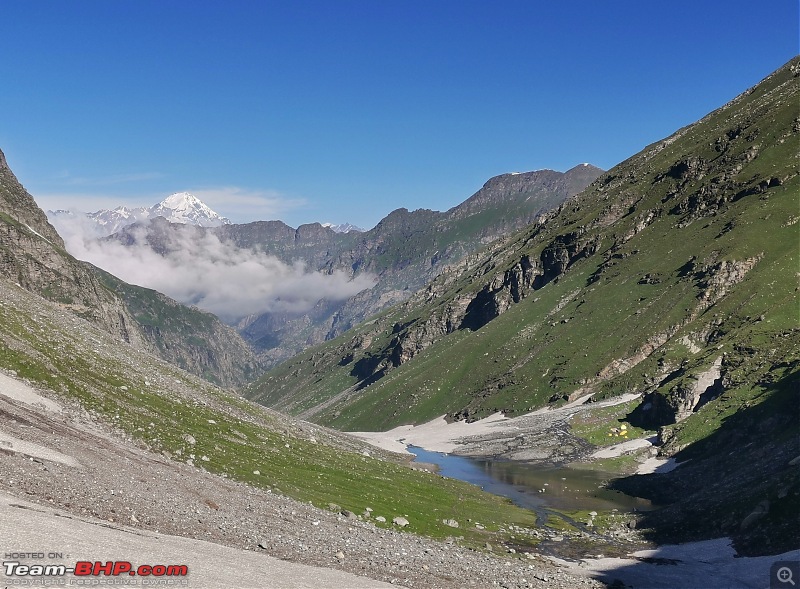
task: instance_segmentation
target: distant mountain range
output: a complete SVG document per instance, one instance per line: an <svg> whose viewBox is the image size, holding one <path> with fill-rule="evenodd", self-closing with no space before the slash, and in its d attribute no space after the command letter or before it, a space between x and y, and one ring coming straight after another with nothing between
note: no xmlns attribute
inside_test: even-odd
<svg viewBox="0 0 800 589"><path fill-rule="evenodd" d="M109 236L135 224L161 217L172 223L202 227L218 227L231 224L229 219L220 215L194 195L188 192L178 192L170 195L157 204L150 207L132 207L120 206L113 209L102 209L89 213L82 213L66 210L47 211L48 220L58 229L59 225L84 217L95 224L98 237ZM326 222L320 224L336 233L364 232L364 229L350 223L336 224Z"/></svg>
<svg viewBox="0 0 800 589"><path fill-rule="evenodd" d="M201 249L196 244L215 238L226 245L228 251L242 251L276 258L285 264L303 263L305 271L325 276L340 273L352 280L376 279L374 286L344 298L331 297L321 292L313 308L303 312L274 309L255 313L238 309L242 314L235 319L237 329L267 365L279 362L309 346L337 336L390 305L405 300L450 265L455 264L494 241L521 228L583 190L604 171L590 164L580 164L565 172L546 170L503 174L490 179L474 195L447 211L396 209L368 231L360 231L351 225L305 224L295 229L279 221L261 221L245 224L229 224L213 227L194 227L185 223L150 222L145 226L128 226L109 238L129 247L138 247L143 243L160 256L179 256L181 250L191 250L195 263ZM107 270L115 274L115 268L103 266ZM196 305L199 300L183 300ZM167 293L179 299L180 293Z"/></svg>
<svg viewBox="0 0 800 589"><path fill-rule="evenodd" d="M215 227L230 224L230 220L218 214L192 194L185 192L179 192L170 195L159 203L151 207L140 207L130 208L121 206L111 210L102 209L92 213L86 213L85 217L96 224L99 236L105 236L113 234L133 224L161 217L172 223L193 225L203 227ZM59 225L66 220L74 219L82 214L64 210L47 211L48 220L58 229Z"/></svg>

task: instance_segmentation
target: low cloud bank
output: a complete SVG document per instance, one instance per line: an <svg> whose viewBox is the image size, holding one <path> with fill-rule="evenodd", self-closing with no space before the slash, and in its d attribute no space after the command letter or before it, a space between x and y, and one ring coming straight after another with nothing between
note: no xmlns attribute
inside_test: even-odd
<svg viewBox="0 0 800 589"><path fill-rule="evenodd" d="M64 240L68 251L76 258L87 261L130 283L157 290L183 303L193 305L213 313L229 323L248 315L269 312L302 313L309 310L320 300L344 300L375 285L375 278L369 275L360 275L351 279L345 272L339 271L329 274L308 270L303 262L287 264L272 256L251 250L241 249L209 232L190 230L170 233L166 245L167 254L159 255L147 243L147 226L139 226L132 232L135 239L133 245L124 245L112 239L99 240L96 228L90 220L81 215L50 219Z"/></svg>

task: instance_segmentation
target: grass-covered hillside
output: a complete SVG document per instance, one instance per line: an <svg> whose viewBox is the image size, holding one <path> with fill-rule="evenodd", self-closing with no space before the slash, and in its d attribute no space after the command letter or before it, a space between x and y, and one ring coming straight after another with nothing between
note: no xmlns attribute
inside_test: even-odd
<svg viewBox="0 0 800 589"><path fill-rule="evenodd" d="M247 401L122 342L89 323L0 277L0 369L44 390L64 404L83 409L84 420L103 423L132 444L219 475L327 509L347 510L360 514L368 507L387 521L372 520L380 527L397 528L391 521L400 515L409 521L404 530L438 539L453 535L453 529L444 520L481 522L481 527L463 525L457 534L470 546L509 541L513 526L535 527L536 515L473 486L409 468L405 462L342 434L284 416Z"/></svg>
<svg viewBox="0 0 800 589"><path fill-rule="evenodd" d="M341 338L312 349L267 374L246 391L251 399L343 429L381 429L446 414L473 419L500 410L512 415L584 392L595 392L597 398L632 391L654 393L650 411L641 418L662 425L678 420L694 407L692 384L720 359L720 391L754 384L773 366L792 359L797 341L798 159L800 140L797 104L800 84L794 61L723 108L613 168L545 221L492 248L463 271L444 275L407 303L389 310Z"/></svg>
<svg viewBox="0 0 800 589"><path fill-rule="evenodd" d="M593 393L595 400L625 393L643 395L623 421L642 429L659 430L661 453L683 464L671 473L632 477L616 484L666 505L644 519L658 541L682 541L731 535L746 554L771 554L797 547L795 526L800 516L800 479L796 466L800 449L800 338L798 286L800 231L800 57L718 110L616 166L543 221L494 246L460 269L444 274L405 304L379 315L346 336L310 350L271 371L245 391L249 399L344 430L382 430L406 423L420 423L446 413L450 419L475 419L499 411L512 415Z"/></svg>

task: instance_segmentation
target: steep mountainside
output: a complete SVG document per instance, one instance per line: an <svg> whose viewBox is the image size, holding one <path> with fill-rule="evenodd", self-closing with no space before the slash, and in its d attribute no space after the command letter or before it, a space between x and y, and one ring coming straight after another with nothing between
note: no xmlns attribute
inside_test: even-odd
<svg viewBox="0 0 800 589"><path fill-rule="evenodd" d="M99 325L105 330L135 345L143 345L143 338L136 327L135 322L117 297L99 283L91 267L76 260L65 251L62 239L48 222L44 213L18 181L8 166L4 156L0 151L0 260L0 274L12 279L23 287L61 304L75 313Z"/></svg>
<svg viewBox="0 0 800 589"><path fill-rule="evenodd" d="M236 332L208 313L185 307L157 293L123 283L91 265L77 260L65 251L62 239L48 222L46 216L14 176L0 151L0 273L26 289L56 303L136 348L149 350L194 373L226 386L240 385L253 377L259 367L251 351Z"/></svg>
<svg viewBox="0 0 800 589"><path fill-rule="evenodd" d="M329 405L318 418L341 425L366 425L349 406L357 402L374 427L391 426L409 419L425 419L445 412L463 417L482 416L499 409L516 413L578 391L618 392L620 384L607 384L640 363L676 344L684 350L707 346L709 351L688 354L693 358L714 356L724 321L728 330L774 322L757 321L773 304L787 313L795 297L788 265L796 251L796 203L798 122L793 108L798 82L788 66L718 111L617 166L548 217L465 264L465 271L449 271L405 304L391 309L346 337L302 355L274 371L250 389L252 395L285 409L310 410L312 395L333 396L351 385L357 389L346 402ZM377 424L366 400L381 404L398 394L399 412ZM406 386L412 373L428 384L446 384L441 395ZM675 359L667 355L650 378L673 371ZM435 348L449 370L442 372L426 349ZM659 404L656 419L669 420L669 410ZM750 321L722 315L721 308L739 318L745 305ZM768 275L773 288L761 290L759 281ZM788 317L778 315L780 330Z"/></svg>
<svg viewBox="0 0 800 589"><path fill-rule="evenodd" d="M148 349L164 360L211 382L225 386L236 386L251 381L260 373L261 369L250 348L233 328L222 323L215 315L183 305L156 291L129 284L100 269L95 269L100 282L121 297L144 337L150 344Z"/></svg>
<svg viewBox="0 0 800 589"><path fill-rule="evenodd" d="M207 231L239 247L276 256L285 263L304 262L307 269L327 273L343 271L352 277L368 273L378 277L376 286L344 301L323 300L307 313L274 312L245 317L238 324L239 331L267 363L282 361L309 346L337 336L369 316L408 297L431 280L448 265L457 262L480 247L525 225L585 187L603 171L585 163L564 173L547 170L499 176L488 181L481 190L463 203L445 212L397 209L369 231L340 233L317 223L292 228L279 221L265 221L207 229L165 223L156 220L145 227L147 243L157 252L165 255L173 245L201 238ZM113 237L128 245L135 244L143 226L132 226Z"/></svg>
<svg viewBox="0 0 800 589"><path fill-rule="evenodd" d="M769 546L767 524L737 527L762 499L772 506L766 521L786 532L781 515L787 508L797 519L798 476L786 463L800 453L796 434L800 362L800 330L797 324L798 212L800 135L800 57L720 109L618 165L547 217L457 270L443 275L406 303L390 309L341 338L312 349L271 371L246 391L247 396L272 407L343 429L387 429L403 423L419 423L446 413L450 419L474 419L500 410L511 415L592 393L596 399L628 392L643 394L640 405L629 417L631 423L659 430L663 455L693 460L693 465L675 472L680 482L659 498L674 502L699 492L693 528L685 511L672 517L684 539L736 533L752 549ZM722 456L724 445L738 439L743 453ZM707 483L718 492L712 499L697 488ZM724 518L722 496L731 500Z"/></svg>

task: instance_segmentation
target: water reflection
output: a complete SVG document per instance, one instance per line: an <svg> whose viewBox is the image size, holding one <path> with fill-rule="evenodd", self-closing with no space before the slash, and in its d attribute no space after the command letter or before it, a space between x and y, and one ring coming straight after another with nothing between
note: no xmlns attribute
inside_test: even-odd
<svg viewBox="0 0 800 589"><path fill-rule="evenodd" d="M564 467L555 468L520 462L480 460L428 451L417 447L409 446L408 450L414 454L419 462L437 464L441 475L475 484L488 492L509 498L519 506L538 511L546 507L563 510L595 510L646 511L654 508L650 501L605 488L605 483L618 475L608 473Z"/></svg>

